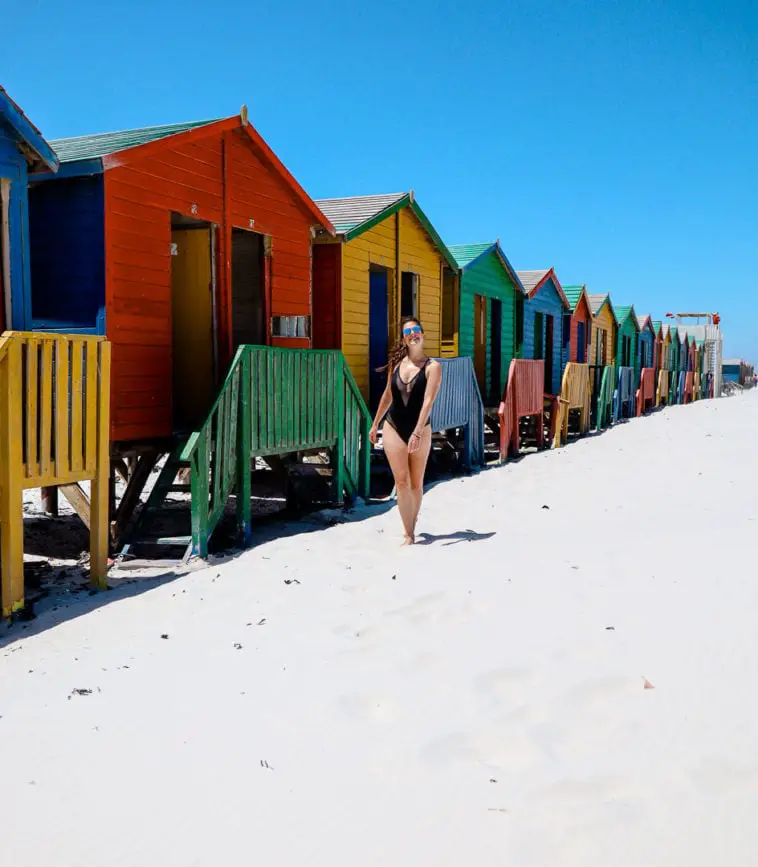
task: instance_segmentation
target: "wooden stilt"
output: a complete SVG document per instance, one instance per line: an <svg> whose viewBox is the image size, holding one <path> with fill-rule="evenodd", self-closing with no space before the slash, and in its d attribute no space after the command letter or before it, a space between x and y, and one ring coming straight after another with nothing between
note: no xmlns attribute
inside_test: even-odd
<svg viewBox="0 0 758 867"><path fill-rule="evenodd" d="M59 513L58 489L55 485L41 488L41 501L43 510L50 515L57 517Z"/></svg>
<svg viewBox="0 0 758 867"><path fill-rule="evenodd" d="M162 454L159 450L150 448L144 451L142 455L136 457L128 483L112 521L111 531L114 547L118 548L120 541L132 518L151 473Z"/></svg>

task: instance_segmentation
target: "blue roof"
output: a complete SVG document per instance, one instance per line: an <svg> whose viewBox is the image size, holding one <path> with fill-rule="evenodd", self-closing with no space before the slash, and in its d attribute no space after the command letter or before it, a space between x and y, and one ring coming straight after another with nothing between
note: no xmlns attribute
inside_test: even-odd
<svg viewBox="0 0 758 867"><path fill-rule="evenodd" d="M44 169L57 170L59 162L53 150L43 137L38 129L27 117L22 110L10 97L2 86L0 86L0 120L4 120L18 140L26 146L24 154L33 170Z"/></svg>

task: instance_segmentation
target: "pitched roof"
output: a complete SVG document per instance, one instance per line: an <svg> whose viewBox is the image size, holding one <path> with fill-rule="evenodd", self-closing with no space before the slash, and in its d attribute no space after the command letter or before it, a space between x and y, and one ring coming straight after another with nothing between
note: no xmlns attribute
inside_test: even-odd
<svg viewBox="0 0 758 867"><path fill-rule="evenodd" d="M658 320L654 320L656 321L652 321L653 330L657 336L662 333L662 322Z"/></svg>
<svg viewBox="0 0 758 867"><path fill-rule="evenodd" d="M619 306L615 308L618 324L621 325L632 313L633 317L633 322L639 331L639 326L636 315L632 304L628 306Z"/></svg>
<svg viewBox="0 0 758 867"><path fill-rule="evenodd" d="M482 256L496 249L497 243L489 243L454 245L449 245L449 249L460 268L464 268Z"/></svg>
<svg viewBox="0 0 758 867"><path fill-rule="evenodd" d="M455 259L415 199L413 190L406 193L397 193L339 198L317 199L316 204L334 225L337 234L342 235L345 241L349 241L406 207L412 211L453 270L457 272L459 267Z"/></svg>
<svg viewBox="0 0 758 867"><path fill-rule="evenodd" d="M639 330L641 331L646 328L648 328L655 334L654 324L650 315L651 314L644 314L642 315L636 315L636 318Z"/></svg>
<svg viewBox="0 0 758 867"><path fill-rule="evenodd" d="M159 139L212 123L219 119L178 123L128 130L64 138L51 141L50 143L62 163L98 158Z"/></svg>
<svg viewBox="0 0 758 867"><path fill-rule="evenodd" d="M519 271L518 275L525 289L530 296L546 281L551 269L540 269L542 270Z"/></svg>
<svg viewBox="0 0 758 867"><path fill-rule="evenodd" d="M339 234L348 233L390 209L408 196L408 192L363 196L323 199L317 199L316 203L322 211L330 220Z"/></svg>
<svg viewBox="0 0 758 867"><path fill-rule="evenodd" d="M522 283L529 298L533 298L537 293L551 278L564 307L569 308L569 302L553 267L546 270L537 270L519 271L518 276Z"/></svg>
<svg viewBox="0 0 758 867"><path fill-rule="evenodd" d="M592 313L596 316L605 303L610 303L610 297L609 293L589 293L588 296Z"/></svg>
<svg viewBox="0 0 758 867"><path fill-rule="evenodd" d="M33 171L40 169L57 170L59 164L58 159L49 144L43 137L40 131L29 119L17 103L10 97L5 89L0 84L0 115L12 129L18 140L23 144L24 148L22 152Z"/></svg>
<svg viewBox="0 0 758 867"><path fill-rule="evenodd" d="M126 163L136 155L143 154L140 148L152 144L154 148L161 148L162 144L154 144L175 135L189 134L200 128L199 137L238 129L248 136L258 154L287 186L302 209L307 212L314 222L332 236L335 232L332 224L288 170L249 121L246 106L242 106L239 115L213 120L186 122L117 132L92 135L57 140L52 144L60 155L62 164L66 164L69 177L82 172L95 161L100 167L99 171Z"/></svg>
<svg viewBox="0 0 758 867"><path fill-rule="evenodd" d="M589 298L591 297L586 292L586 287L583 283L582 285L563 286L564 293L569 302L570 308L572 313L575 312L581 298L583 293L587 299L587 303L590 308L590 312L592 312Z"/></svg>
<svg viewBox="0 0 758 867"><path fill-rule="evenodd" d="M494 242L462 245L450 245L449 249L459 267L464 270L486 255L493 253L497 256L517 290L525 293L526 291L517 273L513 268L500 246L499 241Z"/></svg>

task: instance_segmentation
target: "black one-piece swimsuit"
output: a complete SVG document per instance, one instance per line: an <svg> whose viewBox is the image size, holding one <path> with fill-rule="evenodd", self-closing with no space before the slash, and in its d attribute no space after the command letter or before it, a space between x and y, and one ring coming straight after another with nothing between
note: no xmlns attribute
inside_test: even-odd
<svg viewBox="0 0 758 867"><path fill-rule="evenodd" d="M426 387L426 370L427 360L408 383L403 381L400 375L400 364L396 367L391 380L392 403L385 419L403 440L407 444L416 427L421 413ZM426 426L430 425L431 421L427 419Z"/></svg>

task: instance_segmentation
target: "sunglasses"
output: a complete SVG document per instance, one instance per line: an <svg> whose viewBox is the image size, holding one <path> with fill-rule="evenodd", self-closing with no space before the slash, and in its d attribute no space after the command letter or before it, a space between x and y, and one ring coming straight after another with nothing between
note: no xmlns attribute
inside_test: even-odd
<svg viewBox="0 0 758 867"><path fill-rule="evenodd" d="M412 334L417 334L422 333L421 326L417 325L413 325L415 326L410 326L403 328L403 335L408 336Z"/></svg>

